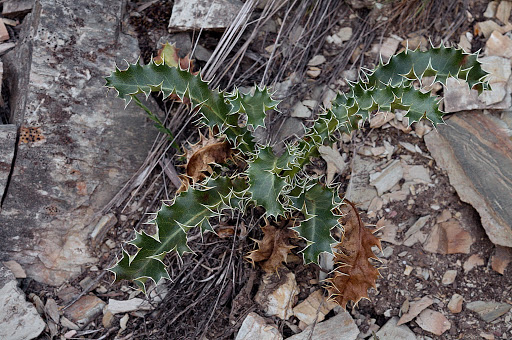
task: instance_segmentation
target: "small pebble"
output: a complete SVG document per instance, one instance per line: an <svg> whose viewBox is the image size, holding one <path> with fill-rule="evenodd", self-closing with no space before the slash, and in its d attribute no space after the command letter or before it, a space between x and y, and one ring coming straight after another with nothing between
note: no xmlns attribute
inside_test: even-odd
<svg viewBox="0 0 512 340"><path fill-rule="evenodd" d="M105 242L105 243L110 249L114 249L116 247L116 243L112 240L111 239L107 239Z"/></svg>
<svg viewBox="0 0 512 340"><path fill-rule="evenodd" d="M448 304L448 308L452 313L456 314L461 312L462 310L463 297L462 296L458 294L454 294Z"/></svg>
<svg viewBox="0 0 512 340"><path fill-rule="evenodd" d="M449 285L453 283L454 282L457 275L457 271L455 270L447 270L443 276L442 280L442 284L444 285Z"/></svg>

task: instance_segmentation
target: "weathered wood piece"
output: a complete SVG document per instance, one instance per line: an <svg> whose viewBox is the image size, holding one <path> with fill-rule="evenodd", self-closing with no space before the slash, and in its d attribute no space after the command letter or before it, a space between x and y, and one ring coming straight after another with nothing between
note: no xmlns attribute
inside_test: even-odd
<svg viewBox="0 0 512 340"><path fill-rule="evenodd" d="M450 182L456 190L461 200L472 205L480 215L482 224L491 241L495 244L512 248L512 143L509 137L501 126L497 125L493 119L487 115L467 112L452 117L447 121L447 125L441 125L434 131L425 136L426 145L439 166L447 171Z"/></svg>
<svg viewBox="0 0 512 340"><path fill-rule="evenodd" d="M20 137L13 170L0 215L0 260L15 260L23 266L29 277L48 284L58 285L81 272L81 266L96 261L89 249L89 236L99 219L98 213L108 203L140 166L147 155L155 136L154 126L137 106L131 104L125 111L123 102L115 98L114 90L107 95L104 78L114 69L116 61L123 68L123 59L133 62L137 60L139 53L137 40L121 31L122 0L39 0L30 15L26 17L18 45L3 58L5 76L10 79L11 122L20 127Z"/></svg>

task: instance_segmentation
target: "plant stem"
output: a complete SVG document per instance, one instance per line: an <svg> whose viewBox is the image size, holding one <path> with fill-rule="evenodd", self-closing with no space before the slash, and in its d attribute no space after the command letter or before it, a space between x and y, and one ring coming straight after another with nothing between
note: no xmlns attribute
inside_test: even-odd
<svg viewBox="0 0 512 340"><path fill-rule="evenodd" d="M141 102L139 98L136 97L136 95L131 95L132 98L136 104L140 107L148 114L149 118L155 122L155 125L159 131L168 135L170 140L174 140L174 137L171 131L166 127L164 125L158 117L146 106ZM173 142L172 146L178 151L181 151L177 143Z"/></svg>

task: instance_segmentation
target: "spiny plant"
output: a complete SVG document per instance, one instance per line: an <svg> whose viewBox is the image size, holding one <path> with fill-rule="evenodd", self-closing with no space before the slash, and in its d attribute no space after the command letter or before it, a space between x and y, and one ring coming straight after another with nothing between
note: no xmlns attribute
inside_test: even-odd
<svg viewBox="0 0 512 340"><path fill-rule="evenodd" d="M285 262L291 249L290 238L303 238L307 245L300 250L305 264L319 263L319 254L329 253L334 255L336 267L328 281L329 296L344 307L350 299L356 303L362 298L367 298L367 290L374 285L380 272L368 260L375 257L370 247L380 245L380 241L364 225L354 205L341 197L337 185L327 186L320 179L309 176L304 169L313 157L319 157L318 147L332 144L336 141L337 131L348 134L357 129L375 112L404 110L410 124L426 118L434 127L443 122L443 113L439 108L440 99L416 86L427 76L444 85L450 76L464 80L480 93L489 87L485 79L487 74L481 67L476 55L441 45L425 51L407 49L395 55L386 63L381 62L374 70L363 70L357 82L348 82L349 90L345 93L338 93L329 109L325 109L314 119L301 138L287 144L283 152L277 153L269 142L256 142L253 132L259 128L266 128L266 118L270 110L278 110L279 101L275 100L267 87L254 87L248 94L236 88L231 92L211 89L200 73L192 73L190 61L179 60L173 46L166 44L157 57L145 66L137 62L122 70L118 68L108 77L106 86L114 89L127 104L132 100L147 112L160 130L170 135L170 131L160 121L136 96L141 93L147 97L153 92L188 103L199 127L206 127L209 133L208 137L201 135L199 143L185 148L186 161L182 187L172 201L163 204L152 222L157 226L156 234L136 231L136 237L128 243L138 248L135 254L123 250L121 260L110 270L115 273L116 280L134 280L144 291L147 283L170 278L163 262L165 255L174 251L180 256L191 251L187 243L187 232L198 226L202 232L215 231L209 221L230 211L246 213L249 206L263 206L265 221L274 221L263 227L264 238L256 243L260 246L246 257L253 262L260 262L265 271L272 272ZM226 173L220 165L226 164L237 158L238 170ZM333 237L335 228L339 228L342 236L339 241Z"/></svg>

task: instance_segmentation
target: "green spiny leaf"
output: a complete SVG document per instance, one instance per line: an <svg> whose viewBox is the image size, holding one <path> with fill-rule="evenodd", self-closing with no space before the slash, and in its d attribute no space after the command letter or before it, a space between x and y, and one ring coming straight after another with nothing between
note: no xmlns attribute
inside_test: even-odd
<svg viewBox="0 0 512 340"><path fill-rule="evenodd" d="M247 124L251 126L255 129L260 126L265 127L264 121L266 116L266 112L272 109L276 110L279 102L272 99L270 94L267 88L260 88L256 86L253 94L249 93L245 94L240 93L238 89L237 89L229 100L232 106L230 114L233 113L237 113L241 112L247 114Z"/></svg>
<svg viewBox="0 0 512 340"><path fill-rule="evenodd" d="M284 214L285 210L281 201L280 195L287 184L286 179L279 175L283 170L290 169L290 166L293 161L293 155L287 150L278 158L274 153L269 145L258 150L257 153L251 161L247 170L247 174L249 179L249 187L248 191L256 205L262 205L266 210L266 215L276 217Z"/></svg>
<svg viewBox="0 0 512 340"><path fill-rule="evenodd" d="M226 177L209 178L204 186L196 187L191 187L186 191L181 193L176 197L171 205L163 204L153 221L157 227L157 232L154 236L143 232L136 232L136 238L127 243L136 246L138 250L136 254L131 256L123 251L123 258L110 270L116 274L116 280L126 279L139 280L143 285L146 281L145 277L157 282L162 278L170 278L161 261L167 253L174 250L181 256L186 252L192 252L187 244L186 232L196 226L200 226L202 231L212 230L207 219L218 215L222 209L231 207L233 202L239 203L239 197L243 197L243 191L247 189L243 181L230 179ZM236 182L236 188L232 185Z"/></svg>
<svg viewBox="0 0 512 340"><path fill-rule="evenodd" d="M169 279L169 276L164 264L160 259L152 258L143 258L143 255L137 254L131 257L123 248L122 253L122 258L115 266L109 269L109 270L115 274L115 281L128 280L136 280L138 285L145 292L145 283L149 277L157 283L161 278L165 278Z"/></svg>
<svg viewBox="0 0 512 340"><path fill-rule="evenodd" d="M335 205L333 201L333 192L319 183L315 183L314 185L305 187L301 195L291 200L296 204L301 204L301 206L294 205L305 214L306 220L301 222L299 226L294 228L308 243L307 247L302 251L304 258L306 264L313 262L319 264L319 255L323 252L332 253L331 244L336 241L331 235L330 230L338 225L338 220L339 216L333 212Z"/></svg>
<svg viewBox="0 0 512 340"><path fill-rule="evenodd" d="M163 63L158 64L152 61L147 65L142 65L138 62L130 65L124 71L117 68L111 75L106 78L106 86L115 89L119 97L124 98L127 104L136 94L143 93L148 97L151 92L162 92L164 99L174 94L182 100L189 98L193 110L198 110L200 115L198 122L211 128L218 127L221 133L226 132L227 137L236 145L244 140L246 147L244 151L249 151L253 150L249 145L251 138L243 137L247 130L238 126L239 114L231 109L223 91L208 89L209 82L202 80L201 74L193 74L188 70L182 70L178 67L171 67Z"/></svg>
<svg viewBox="0 0 512 340"><path fill-rule="evenodd" d="M305 138L309 138L319 145L323 145L325 141L333 139L333 135L334 131L338 128L339 122L332 112L333 111L322 112L315 121L313 126L306 132Z"/></svg>
<svg viewBox="0 0 512 340"><path fill-rule="evenodd" d="M441 45L438 47L432 48L426 51L414 50L406 50L390 58L387 64L380 64L368 78L368 87L384 87L388 84L395 86L401 84L405 75L410 79L414 78L419 80L425 76L435 76L435 81L439 82L445 85L447 77L453 77L466 80L470 88L474 87L481 93L488 85L483 81L487 74L482 68L477 59L478 54L469 54L460 49L448 48Z"/></svg>

